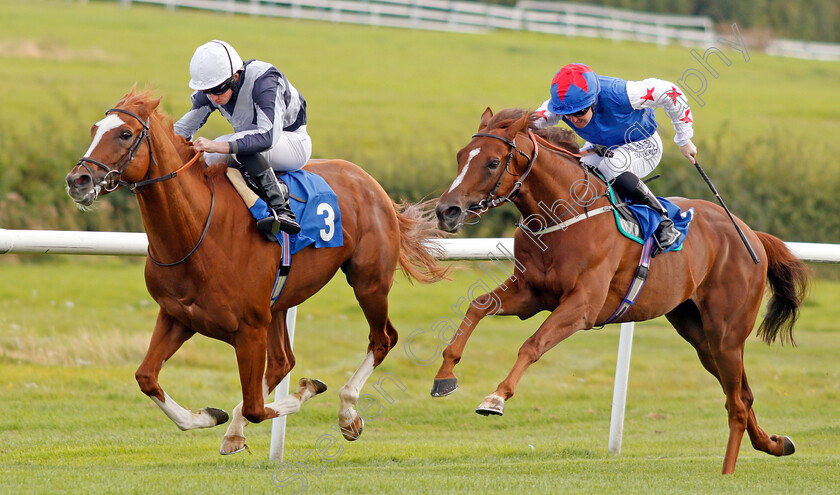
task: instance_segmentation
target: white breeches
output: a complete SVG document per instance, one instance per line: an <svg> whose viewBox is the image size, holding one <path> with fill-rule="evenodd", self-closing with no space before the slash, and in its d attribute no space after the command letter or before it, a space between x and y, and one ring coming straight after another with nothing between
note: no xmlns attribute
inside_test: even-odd
<svg viewBox="0 0 840 495"><path fill-rule="evenodd" d="M584 156L581 161L602 173L607 180L612 180L623 172L630 171L639 178L643 178L652 172L659 163L662 156L662 142L658 134L654 133L651 137L608 149L613 152L613 157L602 157L593 153ZM587 142L580 150L586 150L592 147L592 143Z"/></svg>
<svg viewBox="0 0 840 495"><path fill-rule="evenodd" d="M275 172L281 173L299 170L310 160L312 152L312 142L305 125L292 132L283 131L271 149L259 153L267 159ZM230 154L206 153L205 160L208 165L223 163L230 165L236 162L234 156ZM229 142L231 134L218 137L213 141L222 142Z"/></svg>

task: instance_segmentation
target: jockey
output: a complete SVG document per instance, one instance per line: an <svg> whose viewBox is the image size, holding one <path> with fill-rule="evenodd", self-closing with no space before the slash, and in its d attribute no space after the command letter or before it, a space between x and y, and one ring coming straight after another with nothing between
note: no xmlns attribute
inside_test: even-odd
<svg viewBox="0 0 840 495"><path fill-rule="evenodd" d="M232 125L234 132L211 140L201 137L192 142L196 151L204 151L207 164L225 163L245 170L258 186L273 215L256 222L259 229L272 235L282 230L290 234L297 234L301 230L289 205L289 188L278 174L301 169L311 157L312 148L311 139L307 133L306 103L304 98L278 69L271 64L254 59L244 62L232 46L223 41L213 40L197 48L190 62L190 88L194 89L191 109L174 124L175 132L189 140L205 123L212 112L217 109Z"/></svg>
<svg viewBox="0 0 840 495"><path fill-rule="evenodd" d="M677 86L669 82L652 78L639 81L627 81L617 78L597 75L586 65L577 63L564 66L552 80L550 98L536 111L540 117L532 124L538 128L556 125L561 119L587 142L581 148L583 155L581 162L598 170L613 186L618 193L633 202L648 206L661 214L661 222L655 234L659 250L663 251L679 239L679 233L656 197L640 179L650 174L659 163L662 155L662 143L657 131L654 108L663 106L677 132L674 139L685 157L694 164L697 151L691 140L693 133L691 111L686 99Z"/></svg>

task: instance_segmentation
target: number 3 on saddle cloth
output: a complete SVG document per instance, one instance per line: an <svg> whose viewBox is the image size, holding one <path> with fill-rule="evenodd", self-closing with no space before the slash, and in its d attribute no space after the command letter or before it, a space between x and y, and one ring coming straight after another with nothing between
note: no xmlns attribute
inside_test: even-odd
<svg viewBox="0 0 840 495"><path fill-rule="evenodd" d="M297 235L290 235L282 231L277 233L275 240L282 246L283 254L271 294L272 303L278 299L283 288L291 265L291 256L313 243L315 248L343 246L343 234L340 211L336 194L323 178L316 174L303 170L284 173L281 177L290 189L290 206L302 230ZM249 186L238 169L228 167L226 174L235 188L242 198L255 220L259 220L270 215L267 205Z"/></svg>

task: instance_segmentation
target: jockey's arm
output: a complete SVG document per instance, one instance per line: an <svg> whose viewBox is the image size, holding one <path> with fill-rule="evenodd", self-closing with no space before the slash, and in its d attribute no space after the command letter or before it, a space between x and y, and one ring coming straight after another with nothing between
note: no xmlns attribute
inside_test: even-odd
<svg viewBox="0 0 840 495"><path fill-rule="evenodd" d="M662 107L670 118L676 132L674 140L679 147L682 154L693 163L697 150L691 140L693 136L693 114L686 98L681 90L674 83L654 78L650 78L640 81L627 81L627 93L632 108L639 109Z"/></svg>
<svg viewBox="0 0 840 495"><path fill-rule="evenodd" d="M532 122L532 124L535 128L539 129L553 126L558 124L562 118L562 115L553 114L548 109L548 105L551 100L547 100L534 112L543 118L539 118Z"/></svg>
<svg viewBox="0 0 840 495"><path fill-rule="evenodd" d="M191 109L180 118L174 125L175 133L189 140L193 137L196 132L205 124L209 116L215 109L205 94L200 91L195 91L191 97L192 105Z"/></svg>
<svg viewBox="0 0 840 495"><path fill-rule="evenodd" d="M253 102L257 128L232 134L230 140L231 153L254 154L270 149L274 143L274 133L282 133L283 119L286 112L285 100L281 97L278 98L278 94L283 95L285 88L285 83L274 73L268 72L256 80L250 96Z"/></svg>

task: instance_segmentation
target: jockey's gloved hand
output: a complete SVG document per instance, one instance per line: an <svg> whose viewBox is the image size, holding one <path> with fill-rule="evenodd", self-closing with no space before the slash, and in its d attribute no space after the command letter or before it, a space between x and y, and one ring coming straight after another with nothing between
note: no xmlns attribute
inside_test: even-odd
<svg viewBox="0 0 840 495"><path fill-rule="evenodd" d="M697 153L697 149L690 139L684 144L680 146L680 150L683 155L693 164L697 163L695 159Z"/></svg>
<svg viewBox="0 0 840 495"><path fill-rule="evenodd" d="M601 157L611 158L615 155L610 149L605 146L596 144L589 150Z"/></svg>

